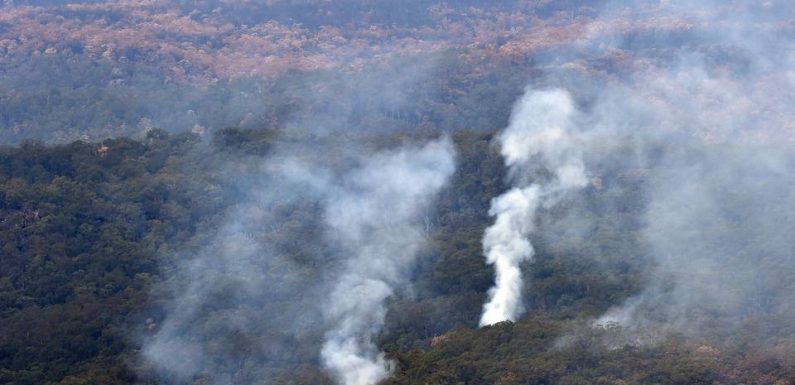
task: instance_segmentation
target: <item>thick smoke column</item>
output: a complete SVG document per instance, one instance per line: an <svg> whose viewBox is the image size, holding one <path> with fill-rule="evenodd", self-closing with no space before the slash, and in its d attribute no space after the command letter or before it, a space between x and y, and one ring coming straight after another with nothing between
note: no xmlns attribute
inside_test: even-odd
<svg viewBox="0 0 795 385"><path fill-rule="evenodd" d="M533 257L534 249L528 238L533 231L536 212L540 205L554 203L555 197L567 190L584 187L587 182L584 167L577 146L577 137L572 119L575 113L573 101L567 92L560 90L537 91L528 90L514 108L509 125L498 138L502 153L515 185L512 189L493 200L489 214L496 217L495 223L486 230L483 242L487 263L495 265L496 275L496 284L489 292L489 301L485 304L480 324L484 326L507 320L514 320L522 312L521 292L523 285L519 264ZM539 181L529 184L527 174L535 166L543 166L553 174L549 181Z"/></svg>
<svg viewBox="0 0 795 385"><path fill-rule="evenodd" d="M177 266L176 279L161 288L173 293L174 300L167 302L168 316L158 323L156 332L145 340L142 354L145 364L168 381L188 382L200 377L216 385L263 383L277 377L297 363L317 357L341 385L373 385L389 374L389 366L373 341L383 325L386 311L385 298L402 289L425 238L420 217L431 204L435 195L447 182L455 168L453 144L447 137L419 147L411 146L377 152L361 151L352 155L346 168L332 168L307 158L273 157L260 166L234 168L230 174L241 176L249 193L229 215L229 219L196 255ZM302 220L297 228L293 217L280 214L286 209L295 210L299 207L316 207L325 221ZM300 239L309 262L302 263L291 258L281 239ZM323 262L325 271L321 273L311 266ZM279 234L268 234L272 228L282 229ZM239 349L244 340L246 351Z"/></svg>
<svg viewBox="0 0 795 385"><path fill-rule="evenodd" d="M332 372L340 383L346 385L372 385L385 378L389 372L389 364L378 350L372 338L383 326L386 309L384 301L405 281L407 271L412 265L423 242L423 236L419 220L421 214L431 203L433 197L446 183L454 171L454 156L451 142L445 138L420 148L406 148L393 152L378 154L367 164L345 176L337 192L329 196L326 207L326 220L330 237L352 256L344 265L342 274L331 292L325 315L334 326L328 333L321 354L324 365Z"/></svg>

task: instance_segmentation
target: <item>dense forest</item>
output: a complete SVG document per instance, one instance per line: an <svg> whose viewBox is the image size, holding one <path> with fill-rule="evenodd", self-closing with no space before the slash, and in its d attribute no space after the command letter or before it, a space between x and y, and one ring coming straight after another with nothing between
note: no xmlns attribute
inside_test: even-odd
<svg viewBox="0 0 795 385"><path fill-rule="evenodd" d="M709 28L685 19L637 12L599 18L600 2L555 1L443 2L420 0L408 4L404 1L335 1L332 5L316 1L174 1L154 2L50 1L8 2L0 13L0 140L15 145L28 138L60 143L76 140L99 141L109 137L126 136L141 139L145 130L153 126L172 132L212 130L228 127L258 128L275 125L289 113L314 114L313 106L328 102L322 91L365 94L372 89L355 87L359 82L375 88L381 79L414 78L413 98L423 102L421 116L451 129L466 128L493 129L504 123L513 100L538 69L568 67L587 76L621 76L649 62L670 62L685 43L703 39L693 31ZM387 111L367 105L362 114L379 114L404 128L416 128L416 111ZM701 48L718 59L732 54L705 42ZM595 33L584 54L571 50L579 44L583 34Z"/></svg>
<svg viewBox="0 0 795 385"><path fill-rule="evenodd" d="M138 368L136 353L147 334L155 331L169 301L151 293L179 258L188 258L210 240L225 211L239 200L238 181L223 174L218 162L266 157L273 138L269 131L226 129L208 142L193 134L170 135L162 131L151 131L143 141L117 139L94 143L77 142L50 147L31 141L2 151L3 282L2 379L4 383L118 384L159 382L154 375ZM604 340L622 341L621 326L570 335L588 316L595 316L637 292L650 272L638 232L637 214L643 209L642 178L607 169L600 188L591 186L575 207L599 223L586 240L592 246L572 252L564 240L539 239L525 295L530 316L478 330L474 329L491 275L480 255L480 237L487 223L488 200L503 189L503 167L491 143L491 134L463 130L454 136L461 160L453 180L440 196L426 257L417 269L413 295L393 299L379 343L396 362L395 377L387 383L547 384L614 383L668 384L719 383L788 383L795 373L791 361L756 341L754 328L727 338L719 333L694 340L676 335L659 345L601 349ZM291 347L290 334L254 329L215 335L218 354L254 355L250 376L262 372L275 383L296 384L332 383L317 366L311 343ZM302 228L309 239L289 238L295 231L287 226L254 234L295 253L289 257L304 263L310 277L329 267L320 261L302 260L312 253L311 229ZM291 207L284 222L315 216L314 207ZM609 212L594 210L616 195L620 194L621 207ZM398 142L417 139L391 135L374 141ZM284 357L270 359L267 351L277 345ZM266 309L277 298L259 298ZM220 299L232 293L219 292ZM563 337L573 340L561 345Z"/></svg>
<svg viewBox="0 0 795 385"><path fill-rule="evenodd" d="M440 385L452 384L795 385L795 242L795 186L793 46L795 8L785 2L575 1L360 1L86 1L16 0L0 5L0 384L27 385L129 384ZM494 299L503 265L489 259L488 233L512 225L530 250L516 263L516 317L483 324L484 304ZM520 196L521 219L502 222L506 202Z"/></svg>

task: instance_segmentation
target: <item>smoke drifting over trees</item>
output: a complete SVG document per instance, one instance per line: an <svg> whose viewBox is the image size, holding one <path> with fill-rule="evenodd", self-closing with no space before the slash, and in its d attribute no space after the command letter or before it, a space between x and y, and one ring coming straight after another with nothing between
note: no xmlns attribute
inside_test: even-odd
<svg viewBox="0 0 795 385"><path fill-rule="evenodd" d="M489 293L489 300L484 306L484 311L480 322L481 326L509 320L513 322L522 311L521 294L523 286L519 264L533 257L534 249L528 238L533 231L536 212L541 205L552 205L557 196L571 189L582 188L588 183L578 147L584 145L577 141L573 118L575 107L569 95L563 90L540 91L528 90L525 95L515 106L510 125L498 138L502 154L516 187L493 200L489 214L496 217L495 224L486 230L483 243L487 261L496 267L496 285ZM538 181L528 182L528 173L535 168L547 168L553 175L550 181Z"/></svg>
<svg viewBox="0 0 795 385"><path fill-rule="evenodd" d="M401 385L424 384L789 384L795 379L795 209L795 5L784 1L471 1L451 3L428 1L223 1L187 2L5 2L0 13L0 137L7 145L0 153L0 383L27 384Z"/></svg>
<svg viewBox="0 0 795 385"><path fill-rule="evenodd" d="M177 269L177 273L188 286L172 288L174 299L158 332L144 343L144 357L168 378L189 379L201 374L211 376L215 384L250 382L234 373L240 368L238 360L269 363L296 360L286 355L299 350L309 362L318 356L340 382L347 385L374 384L389 374L389 366L373 341L383 325L386 309L384 301L398 290L407 290L407 276L424 241L421 215L432 203L436 194L447 182L454 169L454 151L448 139L441 139L423 146L356 155L359 165L332 178L336 171L325 168L324 164L288 159L269 159L265 168L255 168L247 176L256 180L246 186L253 199L240 204L206 249ZM269 214L285 205L320 205L320 223L299 225L299 232L316 232L317 239L311 240L324 248L314 258L334 260L323 278L316 276L289 259L277 245L258 242L253 233L265 229L290 225L287 218L275 218ZM243 352L218 350L224 334L249 338L250 348ZM307 346L281 345L265 337L263 346L255 346L258 339L249 332L278 329L284 344L295 343ZM221 292L233 290L237 296L220 298ZM310 339L322 336L322 348ZM263 371L258 374L265 379L274 374ZM315 345L318 351L306 351Z"/></svg>
<svg viewBox="0 0 795 385"><path fill-rule="evenodd" d="M324 307L326 315L335 326L327 334L321 354L324 363L344 385L364 385L377 383L389 374L389 366L372 339L382 329L386 311L385 300L394 293L395 288L405 287L407 275L412 267L424 239L420 219L422 213L429 209L435 195L444 186L454 170L453 151L449 140L442 140L418 149L403 149L391 154L376 154L367 165L344 178L346 183L340 195L333 195L327 205L326 220L332 230L331 234L351 256L331 292L331 297Z"/></svg>
<svg viewBox="0 0 795 385"><path fill-rule="evenodd" d="M228 212L226 220L199 253L174 269L176 285L160 287L172 298L154 335L143 337L143 370L155 369L165 380L188 381L194 378L208 378L215 384L254 383L286 375L280 367L321 364L338 383L346 385L370 385L388 377L391 365L375 342L385 322L387 299L410 290L410 275L429 234L423 219L432 208L436 197L455 171L455 151L449 137L377 148L344 131L356 128L373 116L363 116L358 107L365 103L377 109L405 109L407 89L426 77L430 63L406 64L392 78L378 83L361 75L338 87L359 90L335 100L311 116L299 115L268 143L268 158L242 158L216 166L229 175L242 200ZM317 96L301 94L303 103L317 103ZM310 216L298 217L283 213L307 210ZM241 338L248 348L237 350ZM294 245L290 238L301 239L302 245ZM220 294L231 290L236 294L231 297ZM388 127L370 133L392 130ZM302 261L294 260L297 251Z"/></svg>
<svg viewBox="0 0 795 385"><path fill-rule="evenodd" d="M788 191L793 182L792 131L793 108L790 100L795 85L791 77L792 56L779 54L792 48L792 40L784 33L772 33L779 15L774 12L781 6L771 3L758 8L750 4L739 4L717 15L705 11L715 4L701 3L694 6L671 2L659 10L662 15L679 16L684 14L700 22L714 23L716 29L697 34L697 38L710 42L715 50L682 50L669 66L635 73L629 86L613 86L596 92L593 120L601 145L623 139L631 155L622 159L610 154L610 162L621 161L626 169L638 169L646 180L642 238L655 265L645 291L607 312L597 323L626 326L642 334L681 333L692 336L727 335L764 320L779 319L783 323L769 322L759 338L772 338L785 327L792 300L790 284L779 275L795 268L791 243L782 235L792 231L793 198ZM779 86L767 88L771 81ZM760 50L764 46L777 49Z"/></svg>

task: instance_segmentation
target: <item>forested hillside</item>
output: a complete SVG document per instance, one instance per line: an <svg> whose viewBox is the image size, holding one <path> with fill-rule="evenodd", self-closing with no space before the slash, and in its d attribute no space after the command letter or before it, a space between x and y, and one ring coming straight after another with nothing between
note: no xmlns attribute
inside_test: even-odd
<svg viewBox="0 0 795 385"><path fill-rule="evenodd" d="M96 1L15 0L0 4L0 384L295 385L554 385L795 385L795 156L794 7L785 1L383 1L346 0Z"/></svg>
<svg viewBox="0 0 795 385"><path fill-rule="evenodd" d="M315 1L119 1L9 1L0 11L0 140L14 144L32 138L58 143L121 136L141 137L150 126L176 133L188 130L207 131L234 126L257 128L278 122L288 113L313 113L311 100L319 88L332 88L342 77L355 83L394 77L386 74L398 70L398 77L415 77L419 95L433 105L425 106L432 123L458 128L482 128L479 120L507 116L512 101L534 70L567 67L590 76L622 76L655 62L670 62L686 44L695 44L720 61L736 54L711 45L699 34L716 27L707 20L692 20L677 13L656 15L656 2L639 2L638 8L614 13L622 7L601 2L555 1L469 1L443 2L419 1L336 1L332 4ZM759 12L760 5L746 11L741 2L725 4L725 13ZM490 120L487 130L504 123L505 118ZM783 12L783 6L772 4L764 12ZM395 111L368 111L386 115L394 121ZM464 115L452 123L440 117ZM791 36L792 31L785 27L776 32ZM412 128L420 122L410 121L401 125ZM478 109L485 102L495 107Z"/></svg>
<svg viewBox="0 0 795 385"><path fill-rule="evenodd" d="M123 139L48 147L32 142L2 151L3 282L2 287L2 381L15 384L160 383L153 375L138 369L136 353L149 333L156 332L168 302L161 294L150 295L150 290L166 279L177 258L188 258L212 238L225 211L240 199L240 181L220 173L218 163L266 159L273 136L270 132L227 129L206 143L194 134L171 135L153 130L142 142ZM503 189L503 169L491 141L491 133L463 132L454 135L460 159L455 177L439 198L426 255L414 278L415 293L393 299L379 343L396 362L396 376L387 383L403 384L432 383L508 384L519 383L642 383L646 384L787 383L794 374L791 361L754 338L754 329L725 338L719 333L694 340L675 336L661 345L600 349L605 340L618 347L625 340L620 327L573 334L585 317L595 316L638 291L649 272L636 218L645 205L641 192L643 179L620 170L606 170L598 188L593 185L571 209L594 218L596 225L583 240L590 247L572 250L565 239L537 239L537 253L525 292L531 315L517 322L474 330L491 274L480 257L480 238L487 221L488 200ZM310 345L290 345L290 333L255 329L215 335L217 354L259 357L242 369L266 375L273 383L300 384L332 383L318 367ZM284 238L296 230L287 228L264 229L250 236L277 243L299 264L307 279L318 279L330 262L311 260L313 230L301 226L308 239ZM317 215L315 207L284 208L287 222ZM372 147L417 138L389 136L373 139ZM616 194L622 205L606 213L597 209ZM270 360L264 349L278 347L282 358ZM265 295L260 306L274 306ZM221 298L234 294L222 291L215 294ZM218 322L200 318L195 322Z"/></svg>

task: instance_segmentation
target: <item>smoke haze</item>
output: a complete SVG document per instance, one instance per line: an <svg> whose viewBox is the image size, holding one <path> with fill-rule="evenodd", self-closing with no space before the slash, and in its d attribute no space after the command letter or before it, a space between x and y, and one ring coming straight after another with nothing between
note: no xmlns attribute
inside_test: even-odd
<svg viewBox="0 0 795 385"><path fill-rule="evenodd" d="M422 139L409 143L367 143L360 130L372 131L373 136L401 129L382 118L382 111L402 111L408 102L407 94L433 70L433 61L412 62L408 60L386 80L381 82L382 73L364 73L333 81L319 80L314 93L305 92L306 83L297 85L292 96L311 113L295 113L274 136L266 157L233 158L216 166L223 185L238 195L237 204L227 210L218 229L207 229L194 242L204 246L179 252L176 263L163 273L169 280L158 287L157 295L165 299L163 319L152 323L153 335L143 337L143 370L155 370L164 381L185 382L201 377L215 384L258 383L288 376L293 367L323 366L340 385L371 385L387 377L391 366L374 342L384 324L386 299L409 289L410 273L426 239L423 215L432 207L436 194L446 185L455 168L453 143L446 137L424 143ZM323 373L309 382L329 382Z"/></svg>
<svg viewBox="0 0 795 385"><path fill-rule="evenodd" d="M321 354L324 363L344 385L372 385L385 378L389 372L389 366L374 344L373 338L382 328L386 311L385 299L404 284L423 240L421 213L428 209L433 197L445 184L454 171L453 150L449 139L443 139L419 148L406 148L393 153L377 154L368 164L345 177L340 192L327 201L326 220L330 229L330 234L351 256L331 293L325 314L334 326L327 334Z"/></svg>
<svg viewBox="0 0 795 385"><path fill-rule="evenodd" d="M778 8L753 7L747 18L724 18L718 23L704 15L727 15L737 8L716 6L717 13L699 12L710 3L689 9L668 1L653 14L693 24L682 40L701 43L698 49L680 44L664 33L632 39L601 33L584 36L579 49L543 57L545 75L536 79L514 106L507 128L495 137L508 172L509 189L492 200L489 215L495 219L483 236L483 253L497 275L478 323L482 326L519 318L524 311L536 241L565 238L568 248L594 248L587 256L599 261L602 245L593 243L597 217L578 215L585 212L621 213L629 177L638 184L643 215L635 219L640 237L614 241L647 259L647 279L634 297L616 299L614 308L603 308L594 323L618 330L632 343L656 342L644 336L681 333L696 337L733 331L765 320L765 329L757 335L774 341L793 317L793 288L787 277L795 273L792 242L795 162L791 141L795 84L790 39L777 37ZM400 149L365 150L358 144L332 140L351 127L362 129L385 121L375 115L401 116L407 90L427 78L428 63L405 67L383 88L377 75L358 86L341 82L318 93L298 93L298 99L315 107L285 124L289 135L315 134L333 143L326 147L286 140L275 147L267 165L248 169L253 182L239 188L252 193L229 216L212 243L176 272L191 285L173 289L176 303L143 353L170 376L187 377L211 371L215 384L242 382L234 377L241 361L206 336L239 333L256 342L255 334L282 329L281 346L254 346L251 356L278 366L291 345L302 348L293 354L314 356L341 385L371 385L387 377L392 367L375 341L384 326L388 299L406 287L408 274L425 242L419 217L433 206L433 199L453 172L453 148L446 139ZM320 280L286 258L281 246L249 235L273 226L291 226L294 234L310 231L317 243L304 250L307 259L335 261ZM206 313L212 297L224 285L238 285L251 313L219 309ZM313 206L315 217L275 218L268 216L278 206ZM622 50L625 72L597 71L592 62L617 55ZM613 2L601 17L606 21L634 8ZM342 88L354 96L326 106L323 101ZM194 330L191 321L218 316L211 329ZM597 207L586 207L588 194L600 196ZM265 305L256 298L265 291L271 296ZM373 110L362 113L358 106L365 102ZM784 47L775 53L759 46ZM662 40L664 48L653 50Z"/></svg>
<svg viewBox="0 0 795 385"><path fill-rule="evenodd" d="M370 154L351 161L358 165L342 174L318 164L307 164L303 159L271 159L262 167L234 170L258 182L245 184L251 196L231 213L229 223L220 229L207 247L177 269L174 281L184 284L164 289L174 292L175 298L157 332L145 345L143 353L148 362L164 373L165 378L189 379L203 373L212 373L212 382L219 384L244 382L234 374L250 361L266 360L268 364L278 367L300 358L318 356L341 384L373 384L386 377L389 367L373 341L384 323L385 299L406 288L409 272L424 240L421 215L431 204L435 195L445 184L454 170L454 151L449 139L444 138L420 147L410 146ZM293 260L283 251L285 239L270 239L266 233L273 227L287 227L288 234L313 233L317 236L308 244L300 246L311 260L332 259L334 267L322 277L316 276L311 267ZM315 205L323 221L318 223L276 214L295 205ZM247 339L248 350L234 354L234 345L223 348L224 339ZM279 329L281 345L255 333L270 334ZM256 372L263 378L275 376L264 369ZM256 346L258 339L269 345ZM228 296L219 304L219 295Z"/></svg>
<svg viewBox="0 0 795 385"><path fill-rule="evenodd" d="M320 385L661 383L752 384L795 378L795 46L795 3L791 0L598 0L594 1L286 0L119 1L5 0L0 7L0 323L0 383L128 383L178 385ZM761 371L771 378L747 380Z"/></svg>
<svg viewBox="0 0 795 385"><path fill-rule="evenodd" d="M792 139L793 104L792 57L792 43L785 20L793 8L780 2L722 4L707 2L685 4L674 1L661 4L656 17L680 18L694 25L689 40L707 42L708 50L679 46L666 61L648 62L624 79L579 88L576 92L587 108L584 118L592 128L583 148L586 166L607 183L618 183L608 170L620 170L642 180L644 212L639 242L649 258L649 278L642 291L599 317L595 324L624 331L631 343L654 343L672 332L692 337L729 336L742 329L773 346L788 344L776 338L784 334L793 315L793 288L788 277L795 269L794 245L786 236L795 230L791 185L795 184ZM589 227L587 218L569 218L545 231L562 226ZM614 11L638 11L630 4L612 3ZM619 47L627 41L613 41Z"/></svg>
<svg viewBox="0 0 795 385"><path fill-rule="evenodd" d="M534 249L528 238L533 231L536 212L540 204L552 204L556 196L570 189L581 188L587 183L584 167L578 151L573 124L574 105L570 96L563 90L535 91L529 89L516 106L509 126L498 138L502 153L515 187L493 200L489 214L496 217L495 223L486 230L483 242L484 251L488 263L495 266L496 284L489 292L489 301L485 304L480 326L488 325L507 320L513 321L523 311L521 293L523 289L522 276L519 265L533 257ZM551 181L530 182L528 172L535 167L544 167L554 174Z"/></svg>

